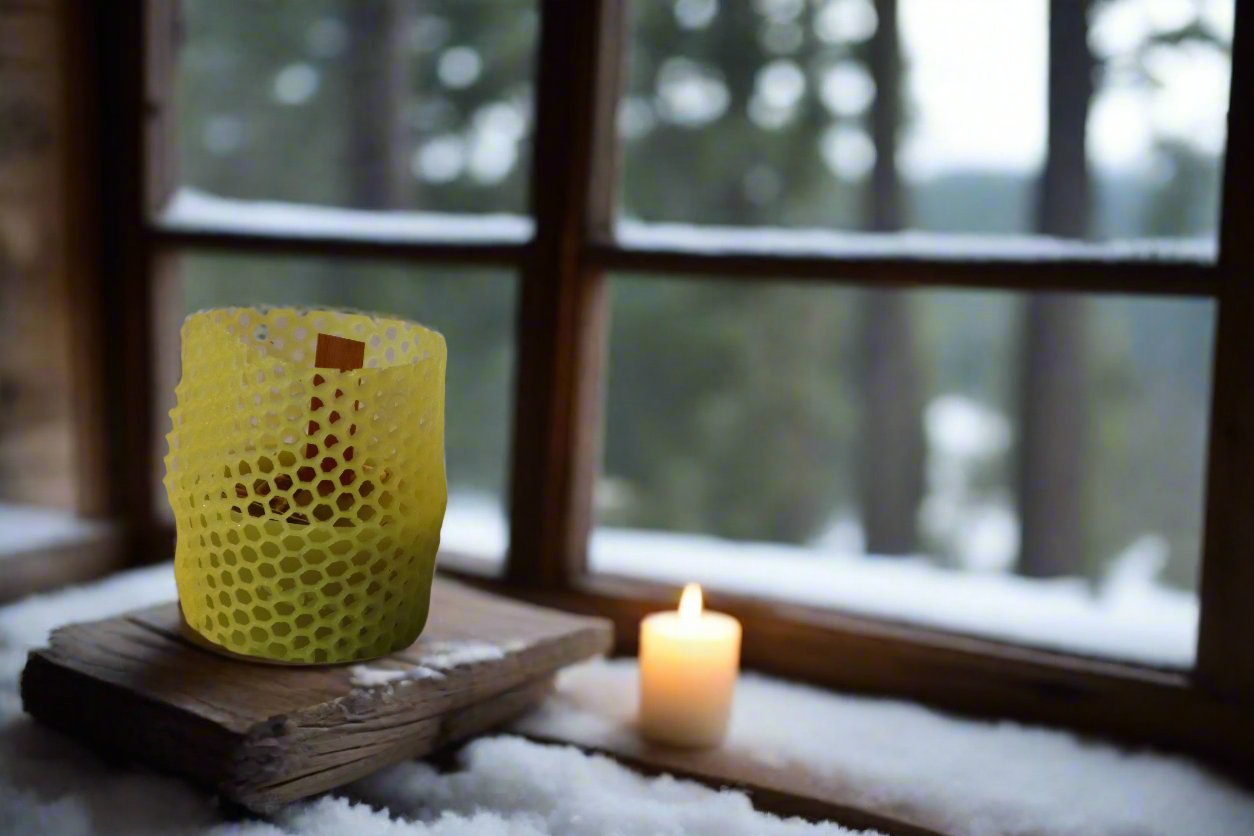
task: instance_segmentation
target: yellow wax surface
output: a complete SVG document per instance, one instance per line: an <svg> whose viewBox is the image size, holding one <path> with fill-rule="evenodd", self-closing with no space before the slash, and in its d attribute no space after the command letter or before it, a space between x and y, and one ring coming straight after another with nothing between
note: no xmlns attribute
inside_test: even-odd
<svg viewBox="0 0 1254 836"><path fill-rule="evenodd" d="M707 747L720 744L726 733L739 666L741 625L735 618L722 613L703 612L693 615L674 612L663 612L646 616L640 626L640 730L649 739L670 745L690 747Z"/></svg>

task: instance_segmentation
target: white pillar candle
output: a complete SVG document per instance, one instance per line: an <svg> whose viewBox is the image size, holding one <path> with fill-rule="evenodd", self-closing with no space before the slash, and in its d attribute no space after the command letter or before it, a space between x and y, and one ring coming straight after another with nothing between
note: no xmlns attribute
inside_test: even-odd
<svg viewBox="0 0 1254 836"><path fill-rule="evenodd" d="M701 589L696 583L684 588L678 611L651 614L641 622L639 659L640 673L640 702L639 727L644 736L659 743L688 747L707 747L719 745L726 733L739 666L742 627L736 619L726 614L703 611Z"/></svg>

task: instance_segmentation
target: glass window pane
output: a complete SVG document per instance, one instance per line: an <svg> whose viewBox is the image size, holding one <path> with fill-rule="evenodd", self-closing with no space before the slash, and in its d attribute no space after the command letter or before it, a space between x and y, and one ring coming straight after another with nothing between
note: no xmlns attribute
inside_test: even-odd
<svg viewBox="0 0 1254 836"><path fill-rule="evenodd" d="M720 3L713 0L633 3L628 85L618 116L626 169L621 202L627 216L647 221L748 226L820 227L850 230L991 234L1043 233L1099 240L1140 237L1214 237L1225 134L1233 2L1122 0L1088 4L1058 4L1056 26L1070 29L1052 42L1049 0L893 0L763 0L751 3ZM1065 229L1048 219L1041 194L1052 140L1058 160L1050 175L1070 222ZM1051 114L1050 64L1074 68L1056 90ZM874 123L881 96L894 96L878 132Z"/></svg>
<svg viewBox="0 0 1254 836"><path fill-rule="evenodd" d="M502 506L506 496L514 353L515 278L502 270L433 268L338 261L323 258L291 259L200 255L183 257L181 267L184 311L191 312L211 307L260 304L347 307L410 318L441 332L447 341L445 447L450 502L443 531L441 560L483 571L500 571L507 542ZM159 430L168 431L168 418Z"/></svg>
<svg viewBox="0 0 1254 836"><path fill-rule="evenodd" d="M696 579L713 587L1067 651L1172 666L1189 666L1194 654L1213 310L1209 301L971 291L871 291L845 287L620 277L613 280L604 472L595 495L599 524L590 548L592 571L678 582Z"/></svg>
<svg viewBox="0 0 1254 836"><path fill-rule="evenodd" d="M1216 237L1230 79L1234 4L1232 0L1204 0L1190 3L1114 0L1094 5L1089 42L1100 67L1088 121L1088 158L1097 185L1092 232L1096 237Z"/></svg>
<svg viewBox="0 0 1254 836"><path fill-rule="evenodd" d="M184 0L184 40L180 54L177 89L178 175L185 186L227 197L274 200L371 209L417 208L450 212L524 211L531 125L532 65L537 34L534 0L313 0L261 3L244 0Z"/></svg>

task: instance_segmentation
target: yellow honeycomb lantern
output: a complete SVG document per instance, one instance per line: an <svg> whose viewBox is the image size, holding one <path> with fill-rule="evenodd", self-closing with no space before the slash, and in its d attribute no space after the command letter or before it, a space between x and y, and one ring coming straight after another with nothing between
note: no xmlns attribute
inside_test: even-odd
<svg viewBox="0 0 1254 836"><path fill-rule="evenodd" d="M227 308L188 316L182 330L182 372L168 440L165 485L177 526L175 570L181 607L187 624L209 642L231 653L286 663L335 663L376 657L406 647L418 637L427 620L431 584L447 498L443 443L446 346L441 334L408 321L353 312L280 308ZM315 367L319 334L364 342L364 367L345 371Z"/></svg>

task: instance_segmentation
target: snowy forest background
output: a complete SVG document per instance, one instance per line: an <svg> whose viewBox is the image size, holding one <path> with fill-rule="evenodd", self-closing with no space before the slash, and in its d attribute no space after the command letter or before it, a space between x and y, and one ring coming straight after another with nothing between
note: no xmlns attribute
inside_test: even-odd
<svg viewBox="0 0 1254 836"><path fill-rule="evenodd" d="M603 474L597 490L598 519L607 526L692 533L888 556L921 554L937 566L1035 576L1080 576L1099 586L1129 549L1148 554L1161 581L1187 591L1197 585L1213 312L1209 303L1190 300L971 291L870 291L852 286L733 283L613 275ZM1232 2L1078 0L1049 18L1044 0L638 0L633 4L627 90L618 115L623 147L621 212L628 221L999 236L1042 233L1086 239L1179 238L1208 253L1216 230ZM178 168L184 187L225 197L385 210L525 214L537 15L524 0L185 0L178 92ZM191 254L182 260L187 308L260 302L344 305L408 315L442 330L449 342L447 450L452 503L499 503L506 493L516 281L508 271ZM916 75L946 55L970 71L946 86ZM1023 82L1000 101L978 84ZM1076 70L1047 83L1049 62ZM970 120L945 133L944 114Z"/></svg>

